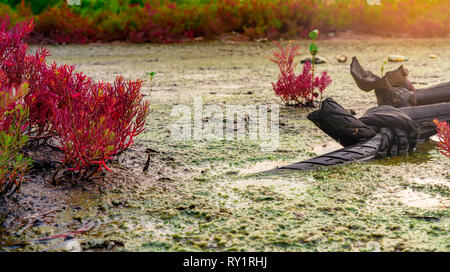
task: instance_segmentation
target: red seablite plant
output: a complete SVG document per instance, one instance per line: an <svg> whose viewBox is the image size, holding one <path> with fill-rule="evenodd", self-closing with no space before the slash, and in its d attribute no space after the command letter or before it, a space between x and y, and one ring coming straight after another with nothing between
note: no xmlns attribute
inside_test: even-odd
<svg viewBox="0 0 450 272"><path fill-rule="evenodd" d="M79 73L74 73L74 66L65 65L54 69L54 78L50 80L50 88L58 97L58 103L54 104L54 119L52 123L61 149L65 152L64 165L71 166L70 170L84 171L83 176L92 166L96 166L100 171L103 167L109 170L105 162L113 156L122 152L132 145L135 137L143 131L146 118L149 113L149 103L143 100L143 96L140 90L142 86L142 81L126 81L121 77L117 77L113 84L101 82L95 83L89 78Z"/></svg>
<svg viewBox="0 0 450 272"><path fill-rule="evenodd" d="M279 48L279 52L275 51L273 51L273 57L269 58L270 60L278 65L281 73L290 74L288 73L293 73L295 68L297 64L293 62L295 57L300 55L298 51L300 47L301 46L295 45L297 46L292 46L292 44L290 44L285 48L282 47L278 42L274 41L275 45Z"/></svg>
<svg viewBox="0 0 450 272"><path fill-rule="evenodd" d="M307 62L303 65L302 74L296 75L294 70L296 66L293 59L300 54L298 52L299 46L288 45L285 49L279 43L275 42L280 52L274 51L273 56L270 60L278 65L280 72L277 82L272 84L275 94L280 97L283 102L287 105L313 106L314 99L321 95L326 88L332 83L331 79L325 70L321 76L313 77L311 63Z"/></svg>
<svg viewBox="0 0 450 272"><path fill-rule="evenodd" d="M0 33L1 37L0 44L0 69L4 74L11 87L16 88L24 82L28 82L29 88L24 98L26 105L28 105L30 113L29 119L30 123L30 129L35 128L33 135L37 137L50 134L50 129L49 125L52 97L48 91L47 84L47 78L50 71L46 64L46 59L49 54L47 50L43 48L38 49L34 55L27 53L28 49L28 45L24 42L25 37L33 30L34 24L31 20L20 23L9 29L9 18L0 21Z"/></svg>
<svg viewBox="0 0 450 272"><path fill-rule="evenodd" d="M52 114L52 106L55 102L57 98L56 94L51 92L49 88L49 79L52 78L53 71L56 66L48 67L46 63L46 59L50 54L45 48L41 48L36 51L34 55L29 54L25 60L28 65L28 69L25 76L29 84L29 90L24 98L27 105L29 105L30 111L29 122L30 120L30 131L33 139L39 139L41 138L46 139L54 134L51 127Z"/></svg>
<svg viewBox="0 0 450 272"><path fill-rule="evenodd" d="M45 63L49 52L41 47L34 55L27 53L28 46L23 40L33 28L33 21L27 21L10 28L8 21L0 21L0 92L1 96L0 125L1 132L0 161L0 178L10 174L12 168L21 181L23 175L13 165L26 166L20 156L15 160L10 158L21 150L29 136L34 139L47 139L53 137L58 143L60 148L64 153L64 159L61 167L56 173L64 167L81 173L81 177L85 177L89 169L94 167L98 170L107 169L106 161L119 154L131 146L136 136L143 132L146 119L149 114L149 103L143 100L142 81L127 81L118 76L114 83L95 82L81 73L74 72L75 67L66 65L60 66L54 64L49 66ZM21 92L24 82L28 82L26 92Z"/></svg>
<svg viewBox="0 0 450 272"><path fill-rule="evenodd" d="M9 26L9 17L4 20L0 20L0 69L8 81L13 87L17 87L22 84L26 72L28 68L28 63L25 61L27 56L28 45L23 42L23 39L30 33L33 28L33 24L32 21L28 21L20 23L8 30Z"/></svg>
<svg viewBox="0 0 450 272"><path fill-rule="evenodd" d="M441 153L449 157L450 157L450 127L448 123L444 121L441 122L435 119L434 122L436 126L437 130L437 134L439 139L439 143L438 144L441 149Z"/></svg>

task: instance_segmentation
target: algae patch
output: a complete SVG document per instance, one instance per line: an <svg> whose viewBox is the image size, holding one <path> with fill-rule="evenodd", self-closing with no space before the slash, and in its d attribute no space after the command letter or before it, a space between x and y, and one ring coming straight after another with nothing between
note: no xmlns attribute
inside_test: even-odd
<svg viewBox="0 0 450 272"><path fill-rule="evenodd" d="M135 147L123 158L114 163L114 170L109 177L119 180L124 188L104 188L102 192L86 198L81 197L46 223L51 228L31 229L16 237L14 228L9 228L7 233L2 230L0 240L9 242L26 240L77 229L99 213L94 229L76 236L85 251L450 251L450 217L448 206L440 205L425 208L406 205L393 197L379 198L380 193L392 196L405 190L421 197L430 196L446 203L450 197L448 185L450 161L437 151L434 143L418 144L416 152L408 156L306 172L291 172L274 175L261 175L257 173L285 162L295 162L315 156L334 148L331 139L306 119L311 109L280 107L280 146L275 152L262 152L258 142L232 141L176 141L171 138L170 125L174 120L170 112L175 105L192 105L192 96L202 96L203 102L220 106L280 103L269 84L277 79L278 68L264 57L274 49L271 43L247 43L225 44L215 42L206 43L161 45L157 44L84 46L49 46L52 58L59 63L77 64L77 69L99 80L112 81L118 73L127 77L145 79L145 72L156 71L151 90L149 81L145 83L144 90L152 106L145 134L137 139ZM362 41L350 40L327 40L322 42L322 52L328 57L344 53L349 56L355 55L372 70L377 71L394 42L398 51L408 51L411 60L406 64L412 81L432 85L447 78L450 69L448 40L387 40ZM318 66L319 71L327 70L334 81L324 95L332 97L346 108L355 110L359 114L376 105L375 94L360 92L349 73L348 67L334 61ZM148 174L139 175L146 159L146 147L161 151L152 155ZM7 249L11 251L29 251L44 250L52 245ZM430 62L425 48L443 53L440 59ZM302 47L306 52L308 41L298 41ZM386 70L396 69L398 65L388 63ZM30 206L34 212L39 207Z"/></svg>

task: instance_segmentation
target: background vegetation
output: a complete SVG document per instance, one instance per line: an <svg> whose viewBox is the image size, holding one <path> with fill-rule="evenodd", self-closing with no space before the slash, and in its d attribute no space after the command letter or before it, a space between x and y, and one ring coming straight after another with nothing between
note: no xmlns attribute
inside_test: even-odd
<svg viewBox="0 0 450 272"><path fill-rule="evenodd" d="M381 5L369 5L365 0L333 0L329 1L317 0L146 0L81 0L81 5L69 5L63 0L49 0L45 1L31 0L0 0L0 17L11 16L13 24L31 17L38 23L32 37L33 42L79 43L122 40L133 42L176 42L197 37L211 39L226 33L237 32L251 39L266 37L270 39L299 37L306 38L310 29L318 28L327 33L342 31L349 31L387 36L436 37L448 36L450 32L448 25L450 25L449 12L450 0L431 0L427 1L411 0L383 0Z"/></svg>

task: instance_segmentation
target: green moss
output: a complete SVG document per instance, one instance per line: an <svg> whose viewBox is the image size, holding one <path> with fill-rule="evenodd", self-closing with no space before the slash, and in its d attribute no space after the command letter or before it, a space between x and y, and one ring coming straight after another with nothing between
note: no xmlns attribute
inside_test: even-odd
<svg viewBox="0 0 450 272"><path fill-rule="evenodd" d="M274 175L246 174L249 169L269 170L257 168L259 162L281 161L294 162L314 156L313 147L332 140L305 118L312 109L281 108L280 147L276 152L261 152L258 142L226 141L192 141L178 142L171 139L169 124L175 119L170 116L172 106L179 104L192 105L192 94L201 95L205 104L265 104L277 102L269 83L276 80L277 67L263 56L271 53L272 44L247 43L237 44L208 43L175 45L122 45L49 47L55 61L77 63L80 70L102 80L111 80L119 72L131 77L145 77L145 71L156 71L153 90L148 97L153 105L146 133L138 140L145 145L164 152L153 159L168 168L189 173L128 190L118 190L94 197L94 201L79 205L91 207L93 211L80 215L83 223L99 209L104 213L99 218L101 227L80 236L80 240L101 239L115 239L124 241L124 245L113 250L140 251L328 251L449 251L450 212L443 206L428 208L416 208L400 203L392 194L408 188L418 192L433 194L449 201L449 187L443 185L419 184L413 180L425 178L449 180L450 161L438 152L433 144L420 144L416 153L409 156L307 172L288 172ZM407 52L410 60L406 65L413 81L434 84L448 77L450 53L445 49L449 40L411 40L335 41L322 41L322 51L329 57L344 53L349 56L356 55L363 64L376 72L395 41L397 50ZM377 103L374 94L359 91L348 72L348 66L332 61L316 67L320 71L327 69L334 81L325 94L333 97L345 107L353 109L360 114ZM431 48L442 55L439 60L429 60L422 48ZM387 64L386 70L397 68L396 64ZM195 67L211 67L207 73ZM126 229L119 227L121 222L128 222ZM144 61L157 58L156 63ZM37 237L31 233L25 233L30 237ZM101 67L95 63L108 64ZM145 89L150 89L147 81Z"/></svg>

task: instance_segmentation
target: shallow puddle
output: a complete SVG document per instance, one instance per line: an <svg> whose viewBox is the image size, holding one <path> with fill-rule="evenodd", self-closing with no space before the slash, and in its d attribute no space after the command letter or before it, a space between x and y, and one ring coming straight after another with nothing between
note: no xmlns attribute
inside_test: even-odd
<svg viewBox="0 0 450 272"><path fill-rule="evenodd" d="M425 163L431 160L431 152L437 149L437 145L431 141L417 143L415 151L410 153L407 155L402 155L381 159L376 160L372 162L374 164L386 166L396 165L400 165L405 163L416 164L420 164Z"/></svg>
<svg viewBox="0 0 450 272"><path fill-rule="evenodd" d="M334 141L329 141L324 144L320 144L313 147L313 153L315 153L317 157L318 156L343 148L340 144Z"/></svg>

